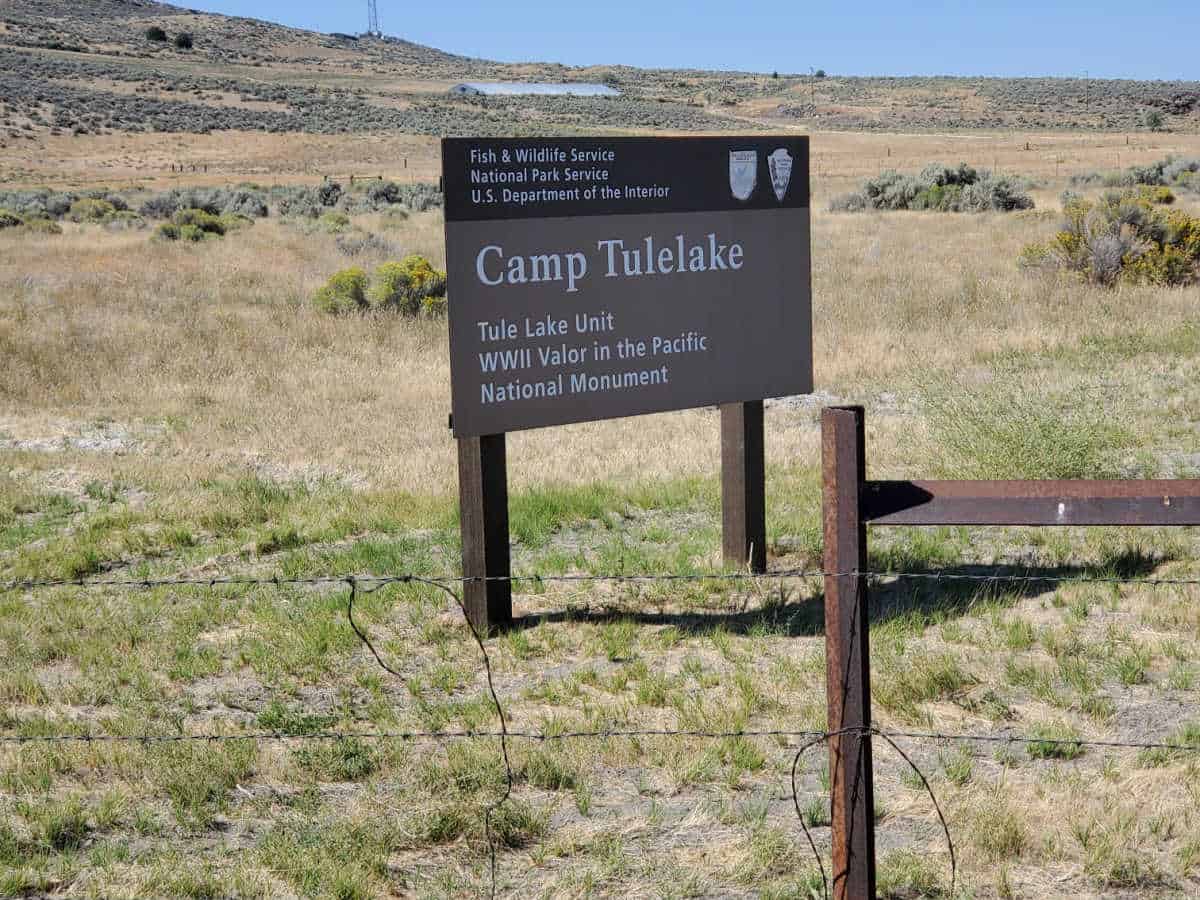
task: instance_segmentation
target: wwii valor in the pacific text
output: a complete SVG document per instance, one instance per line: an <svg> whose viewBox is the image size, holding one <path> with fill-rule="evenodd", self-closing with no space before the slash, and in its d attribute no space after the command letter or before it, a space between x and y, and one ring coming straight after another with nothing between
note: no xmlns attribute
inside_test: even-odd
<svg viewBox="0 0 1200 900"><path fill-rule="evenodd" d="M480 371L493 379L480 383L480 403L484 405L649 386L670 384L670 367L665 361L682 354L705 353L710 349L710 337L696 331L642 338L622 337L610 343L595 336L610 339L618 324L612 312L602 311L598 314L578 312L565 318L549 315L539 318L526 317L516 322L504 318L478 322L480 344L490 348L478 354ZM592 374L576 370L564 372L555 369L613 363L617 367ZM551 341L541 346L520 346L523 341ZM631 362L636 368L621 367ZM510 343L518 346L505 348Z"/></svg>

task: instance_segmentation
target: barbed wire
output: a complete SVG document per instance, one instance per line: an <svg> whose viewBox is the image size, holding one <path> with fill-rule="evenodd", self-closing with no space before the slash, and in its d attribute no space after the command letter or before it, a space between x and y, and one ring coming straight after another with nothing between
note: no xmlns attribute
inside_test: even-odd
<svg viewBox="0 0 1200 900"><path fill-rule="evenodd" d="M419 583L439 587L499 582L520 583L601 583L729 581L736 582L815 578L850 578L978 582L1130 585L1151 586L1200 586L1200 578L1158 578L1078 573L1062 574L1032 574L1027 565L1022 572L967 573L942 569L917 572L899 571L852 570L843 572L806 569L789 569L764 572L675 573L519 574L498 576L430 575L403 574L395 575L354 574L305 577L210 577L91 579L87 578L15 580L0 583L0 591L26 591L45 588L129 588L250 586L323 586L344 585L351 582L381 586Z"/></svg>
<svg viewBox="0 0 1200 900"><path fill-rule="evenodd" d="M839 735L872 735L897 739L922 740L949 743L985 743L1115 749L1156 750L1185 753L1200 753L1200 745L1162 741L1111 740L1084 738L1055 738L1024 734L894 731L874 727L870 729L844 729L836 732L778 729L712 731L677 729L637 728L555 732L537 732L516 730L402 731L325 730L308 732L282 732L276 731L155 734L58 733L21 735L0 734L0 744L76 743L87 744L117 743L144 744L187 742L225 742L240 741L277 742L351 739L435 743L459 740L507 739L543 743L577 740L605 740L662 737L716 740L780 738L823 741Z"/></svg>

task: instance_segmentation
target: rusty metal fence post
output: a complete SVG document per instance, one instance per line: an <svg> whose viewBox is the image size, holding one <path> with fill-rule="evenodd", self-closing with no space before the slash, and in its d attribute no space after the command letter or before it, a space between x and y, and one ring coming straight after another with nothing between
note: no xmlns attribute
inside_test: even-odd
<svg viewBox="0 0 1200 900"><path fill-rule="evenodd" d="M822 447L825 617L827 668L827 691L830 768L833 900L874 900L876 888L871 741L865 731L871 724L869 667L868 598L866 577L855 573L867 571L867 539L861 504L865 480L864 413L863 407L826 408L822 414Z"/></svg>

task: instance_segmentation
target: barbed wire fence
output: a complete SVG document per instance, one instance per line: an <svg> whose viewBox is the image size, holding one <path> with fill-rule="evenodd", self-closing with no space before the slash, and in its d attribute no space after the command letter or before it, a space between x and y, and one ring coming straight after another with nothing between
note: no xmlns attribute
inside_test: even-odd
<svg viewBox="0 0 1200 900"><path fill-rule="evenodd" d="M909 766L929 797L944 836L949 862L949 896L953 896L958 877L957 855L951 829L928 776L896 741L902 740L946 744L984 744L1062 748L1157 751L1184 754L1200 753L1200 743L1067 738L1013 733L966 733L949 731L846 728L833 731L774 729L707 730L651 728L613 728L547 732L508 728L510 719L495 683L488 639L470 620L459 589L472 582L505 580L517 584L613 584L707 582L781 582L791 579L842 578L984 585L1087 585L1159 587L1200 587L1200 578L1129 577L1118 574L1037 574L1028 569L971 573L947 570L830 572L800 568L764 572L564 574L532 574L489 577L363 574L303 577L255 577L251 576L39 579L18 579L0 583L0 594L25 593L58 588L133 590L172 587L345 587L347 623L381 669L407 686L408 679L383 656L353 613L358 599L390 585L422 585L444 592L457 607L478 650L488 696L499 727L487 729L443 730L344 730L118 734L85 732L0 734L0 745L69 744L142 744L329 741L347 739L441 744L464 740L496 740L504 771L504 786L499 795L484 807L484 836L488 849L488 895L494 899L498 888L498 845L493 826L494 815L512 796L517 780L510 754L512 742L557 743L570 741L658 737L715 740L774 738L799 742L790 767L790 796L801 831L814 858L826 900L831 897L830 874L800 806L799 767L806 754L838 737L882 740Z"/></svg>

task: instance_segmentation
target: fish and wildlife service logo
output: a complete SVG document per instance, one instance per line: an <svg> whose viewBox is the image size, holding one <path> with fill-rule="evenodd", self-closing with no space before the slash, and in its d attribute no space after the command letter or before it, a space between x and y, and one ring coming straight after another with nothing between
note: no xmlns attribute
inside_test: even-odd
<svg viewBox="0 0 1200 900"><path fill-rule="evenodd" d="M776 150L768 156L768 167L773 188L779 202L782 203L786 194L790 181L793 165L793 159L786 149L781 148Z"/></svg>
<svg viewBox="0 0 1200 900"><path fill-rule="evenodd" d="M758 159L756 151L750 150L729 151L730 167L730 186L734 197L740 201L747 201L752 195L755 189L757 181Z"/></svg>

